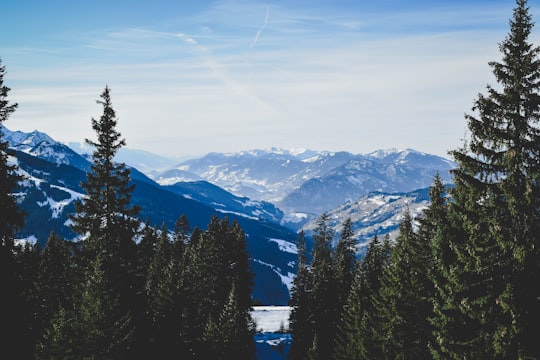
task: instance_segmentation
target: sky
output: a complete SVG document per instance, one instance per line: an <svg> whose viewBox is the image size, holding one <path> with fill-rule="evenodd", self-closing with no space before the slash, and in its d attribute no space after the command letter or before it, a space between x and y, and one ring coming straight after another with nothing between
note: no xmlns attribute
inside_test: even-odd
<svg viewBox="0 0 540 360"><path fill-rule="evenodd" d="M501 60L498 44L506 38L515 2L510 0L327 0L252 1L112 0L75 1L71 0L20 0L3 3L0 25L0 58L6 69L4 84L11 88L8 99L19 104L19 108L4 125L11 130L42 131L59 141L78 142L95 138L90 119L101 117L102 107L96 102L106 86L110 86L112 103L118 118L118 129L130 147L176 158L198 157L210 152L231 152L272 147L367 153L380 149L407 148L447 157L447 152L461 146L468 133L464 114L469 114L479 93L486 94L486 86L496 84L488 62ZM540 0L529 0L530 12L536 22L540 17ZM534 27L531 42L540 45L540 29Z"/></svg>

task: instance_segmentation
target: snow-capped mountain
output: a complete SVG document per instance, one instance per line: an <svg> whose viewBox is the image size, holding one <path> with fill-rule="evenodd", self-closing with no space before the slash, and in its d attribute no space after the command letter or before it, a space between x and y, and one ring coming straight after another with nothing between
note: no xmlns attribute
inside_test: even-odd
<svg viewBox="0 0 540 360"><path fill-rule="evenodd" d="M378 191L390 193L397 192L405 192L430 186L437 171L445 182L450 182L449 170L455 165L450 161L440 157L423 153L410 149L400 151L396 150L380 151L350 160L346 164L336 167L322 176L310 179L287 195L284 199L277 203L279 207L286 211L302 212L313 214L319 214L330 210L348 201L353 201L373 191Z"/></svg>
<svg viewBox="0 0 540 360"><path fill-rule="evenodd" d="M35 130L29 133L18 131L12 131L2 126L0 130L3 134L4 139L8 142L11 148L42 159L57 165L70 165L85 171L90 168L87 160L67 146L56 141L46 134Z"/></svg>
<svg viewBox="0 0 540 360"><path fill-rule="evenodd" d="M246 196L252 199L278 202L294 189L298 188L306 181L312 178L321 176L332 169L344 164L356 156L349 153L302 150L285 150L278 148L270 148L265 150L254 150L235 153L211 153L200 158L188 160L161 174L155 178L158 183L169 185L181 181L191 181L195 179L202 179L217 185L239 196Z"/></svg>
<svg viewBox="0 0 540 360"><path fill-rule="evenodd" d="M454 163L442 157L419 152L411 149L399 150L395 149L381 150L365 155L357 155L345 152L333 152L305 150L283 150L276 147L264 150L254 150L228 154L211 153L201 158L186 161L159 175L155 180L161 184L173 184L180 181L191 181L195 179L202 179L217 185L237 195L272 202L286 213L281 223L297 230L306 222L348 201L353 201L374 191L395 192L405 192L430 186L436 173L448 184L451 180L449 170L455 167Z"/></svg>

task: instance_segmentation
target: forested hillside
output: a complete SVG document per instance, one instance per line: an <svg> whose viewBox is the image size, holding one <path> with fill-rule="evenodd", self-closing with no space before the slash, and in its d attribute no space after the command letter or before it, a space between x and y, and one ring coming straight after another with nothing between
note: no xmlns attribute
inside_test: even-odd
<svg viewBox="0 0 540 360"><path fill-rule="evenodd" d="M526 0L518 0L510 25L510 32L500 45L502 61L489 63L498 85L488 86L487 93L478 95L471 113L466 115L470 136L460 148L450 152L458 166L453 172L454 187L446 190L439 176L435 177L430 193L431 204L417 220L406 213L395 242L375 237L368 246L365 256L356 264L343 248L348 231L344 229L336 250L329 247L332 238L326 215L319 219L311 263L307 265L305 250L300 253L298 273L292 291L292 311L290 321L293 342L289 352L292 359L540 359L538 336L540 329L540 157L540 49L529 42L533 25Z"/></svg>

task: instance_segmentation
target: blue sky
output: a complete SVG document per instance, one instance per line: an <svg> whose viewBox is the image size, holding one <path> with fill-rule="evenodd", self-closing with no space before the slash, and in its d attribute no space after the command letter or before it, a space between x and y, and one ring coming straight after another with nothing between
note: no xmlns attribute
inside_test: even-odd
<svg viewBox="0 0 540 360"><path fill-rule="evenodd" d="M19 103L19 109L5 125L12 130L30 131L38 129L61 141L80 141L94 137L90 120L101 116L101 107L95 103L106 84L111 88L112 102L119 118L118 128L130 147L181 158L199 156L212 151L229 152L272 146L363 153L389 148L411 148L444 156L461 145L466 133L465 113L469 113L477 94L494 82L488 62L500 60L498 45L506 36L514 2L510 0L324 1L129 1L17 0L2 5L0 57L7 71L4 81L11 89L10 100ZM529 1L534 21L540 19L540 1ZM534 28L532 42L540 44L540 29Z"/></svg>

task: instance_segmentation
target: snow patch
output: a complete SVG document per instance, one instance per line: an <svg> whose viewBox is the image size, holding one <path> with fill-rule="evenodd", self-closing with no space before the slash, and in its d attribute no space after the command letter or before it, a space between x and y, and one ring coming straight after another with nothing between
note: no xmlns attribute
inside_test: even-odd
<svg viewBox="0 0 540 360"><path fill-rule="evenodd" d="M289 253L294 254L298 254L298 250L297 245L287 241L279 239L270 238L269 241L277 243L278 246L280 251Z"/></svg>
<svg viewBox="0 0 540 360"><path fill-rule="evenodd" d="M253 306L251 313L252 317L256 324L257 332L266 332L273 333L278 332L281 330L288 330L289 326L289 316L291 308L288 306Z"/></svg>

